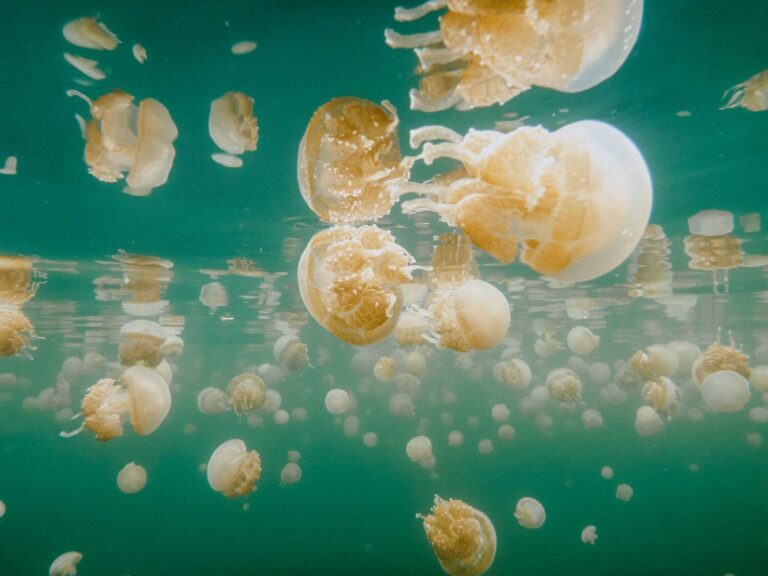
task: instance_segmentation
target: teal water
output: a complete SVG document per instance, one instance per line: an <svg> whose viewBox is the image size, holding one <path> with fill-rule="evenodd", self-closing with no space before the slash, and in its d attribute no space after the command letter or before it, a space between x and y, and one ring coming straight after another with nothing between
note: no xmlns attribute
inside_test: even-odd
<svg viewBox="0 0 768 576"><path fill-rule="evenodd" d="M309 419L277 426L271 413L259 413L261 423L231 413L204 415L197 409L197 393L206 386L225 388L231 378L257 364L276 363L272 349L285 313L305 313L295 281L298 258L311 236L323 227L301 199L295 171L298 143L314 110L333 97L350 95L391 102L399 109L402 148L410 128L440 122L462 133L471 127L489 129L509 111L550 129L581 119L605 120L624 131L643 153L655 184L652 220L667 232L674 299L640 297L632 291L631 261L598 280L573 286L552 285L519 264L503 267L478 252L483 277L504 291L513 307L510 337L519 341L539 387L551 369L569 364L570 351L540 360L533 349L545 320L561 342L573 325L585 324L603 339L588 363L624 360L647 345L685 339L705 349L723 328L751 358L750 365L768 364L768 269L763 262L718 273L690 269L683 245L689 215L712 208L734 212L745 255L768 255L765 230L746 232L737 219L751 212L768 219L767 113L719 109L723 91L768 67L768 2L647 2L639 41L618 74L591 90L572 95L534 88L499 108L430 114L407 110L415 59L411 51L390 49L383 43L383 29L424 30L435 22L407 25L393 22L395 2L220 2L7 2L0 33L5 81L0 84L0 162L11 153L19 158L17 176L0 175L0 254L33 258L37 293L22 307L40 336L30 357L0 357L0 374L15 374L15 385L0 385L0 498L8 508L0 523L0 575L44 575L55 556L72 549L84 553L77 574L107 576L299 574L441 574L416 513L427 513L434 495L465 500L492 518L499 543L490 575L634 574L759 575L768 573L768 448L748 445L747 433L766 434L765 425L750 421L748 411L765 403L756 389L744 411L724 415L707 410L686 374L676 377L686 408L657 435L641 439L633 428L638 392L616 407L600 397L601 386L585 377L584 403L603 414L604 427L585 430L578 410L561 409L551 398L543 408L554 424L545 432L518 405L527 393L496 383L491 372L506 346L469 356L424 347L427 364L412 418L392 415L388 404L397 387L373 380L372 365L380 355L401 355L393 339L362 349L343 344L306 317L299 328L312 364L276 384L286 411L305 407ZM185 349L176 363L171 414L157 431L143 438L127 427L125 436L102 444L86 432L67 440L57 435L78 425L68 420L86 391L108 368L68 378L68 397L54 411L41 398L56 382L65 359L98 352L108 363L117 360L120 327L131 319L135 272L120 264L120 251L163 258L174 265L152 289L168 304L149 318L180 327ZM133 198L87 174L75 113L88 117L85 103L64 93L74 87L93 97L119 87L141 98L154 97L167 106L180 130L170 181L145 198ZM231 89L251 94L261 130L258 148L239 170L227 170L209 159L215 148L206 131L210 101ZM263 476L248 500L229 500L210 488L200 467L221 442L238 437L262 454ZM397 207L382 222L422 265L429 262L434 235L449 230L433 216L405 217ZM115 52L92 52L67 45L60 28L72 18L97 14L124 42ZM360 433L347 437L341 420L327 413L322 401L331 387L345 388L356 398ZM108 75L91 87L77 85L78 74L61 57L66 50L98 59ZM524 530L512 514L522 496L534 496L546 506L547 522L538 530ZM115 475L130 460L147 468L148 486L133 496L117 491ZM404 444L420 432L432 438L437 465L428 471L407 459ZM499 402L509 406L516 437L509 443L499 440L490 409ZM281 488L280 475L290 449L301 452L302 481ZM200 288L216 279L227 290L227 303L214 310L200 301ZM596 305L584 319L568 318L566 300L590 296ZM251 276L227 272L231 258L247 259L260 272ZM234 57L228 48L244 38L259 43L254 53ZM613 496L618 482L632 484L635 497L626 504ZM593 547L580 542L581 529L596 524L599 538ZM133 42L144 44L150 57L140 66L129 53ZM464 432L463 447L448 446L450 430ZM493 439L493 454L478 454L480 439ZM373 430L378 446L366 448L360 436ZM599 477L603 465L614 467L614 480ZM690 417L689 408L703 410L702 422Z"/></svg>

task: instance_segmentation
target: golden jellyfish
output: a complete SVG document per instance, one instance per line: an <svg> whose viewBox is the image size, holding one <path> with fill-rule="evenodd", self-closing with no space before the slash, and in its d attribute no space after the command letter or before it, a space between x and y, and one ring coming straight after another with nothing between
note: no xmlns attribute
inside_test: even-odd
<svg viewBox="0 0 768 576"><path fill-rule="evenodd" d="M581 535L581 541L586 544L594 545L598 537L596 527L593 525L588 525L582 530Z"/></svg>
<svg viewBox="0 0 768 576"><path fill-rule="evenodd" d="M616 498L624 502L628 502L632 499L634 492L633 488L628 484L622 483L617 485L615 494Z"/></svg>
<svg viewBox="0 0 768 576"><path fill-rule="evenodd" d="M608 466L603 466L601 469L601 477L606 480L610 480L613 479L614 473L612 467Z"/></svg>
<svg viewBox="0 0 768 576"><path fill-rule="evenodd" d="M732 370L720 370L709 373L703 380L700 388L702 397L707 405L713 410L719 412L734 412L741 411L749 400L750 396L749 382L743 375Z"/></svg>
<svg viewBox="0 0 768 576"><path fill-rule="evenodd" d="M59 556L51 563L49 570L49 576L76 576L78 572L76 567L83 557L82 553L75 551L70 551Z"/></svg>
<svg viewBox="0 0 768 576"><path fill-rule="evenodd" d="M546 380L546 389L550 396L562 403L569 404L576 404L581 402L582 384L581 380L575 372L567 368L558 368L549 373Z"/></svg>
<svg viewBox="0 0 768 576"><path fill-rule="evenodd" d="M581 415L581 418L583 426L588 429L601 428L603 425L603 418L601 413L596 409L591 408L583 411Z"/></svg>
<svg viewBox="0 0 768 576"><path fill-rule="evenodd" d="M280 474L281 486L287 486L299 482L302 477L302 469L296 462L288 462L281 470Z"/></svg>
<svg viewBox="0 0 768 576"><path fill-rule="evenodd" d="M435 457L432 450L432 445L431 440L426 436L421 435L411 438L406 445L406 452L408 456L413 462L417 463L426 468L432 468L435 463Z"/></svg>
<svg viewBox="0 0 768 576"><path fill-rule="evenodd" d="M551 132L541 127L522 127L510 133L470 130L464 137L442 126L426 126L411 132L412 143L416 145L426 140L443 140L438 143L428 142L416 158L430 164L441 157L461 161L464 169L449 180L438 178L426 183L404 183L399 186L399 194L416 193L423 197L402 202L402 211L409 214L425 211L436 212L443 221L464 231L474 244L501 262L510 263L520 255L521 261L540 274L567 282L591 280L613 270L631 254L641 238L649 219L652 199L650 174L641 153L629 138L616 128L601 122L586 120L573 123Z"/></svg>
<svg viewBox="0 0 768 576"><path fill-rule="evenodd" d="M723 95L723 99L729 99L720 110L741 107L753 112L768 110L768 68L749 78L747 81L738 84L727 90Z"/></svg>
<svg viewBox="0 0 768 576"><path fill-rule="evenodd" d="M0 501L0 518L4 517L6 513L6 507L5 503L1 500Z"/></svg>
<svg viewBox="0 0 768 576"><path fill-rule="evenodd" d="M704 210L688 218L689 235L684 238L684 251L690 258L688 265L690 269L711 271L713 279L713 291L718 292L721 286L724 291L728 291L728 270L741 266L745 264L745 258L740 239L732 234L734 226L734 217L730 212L718 210Z"/></svg>
<svg viewBox="0 0 768 576"><path fill-rule="evenodd" d="M499 382L520 390L527 388L531 382L532 374L529 365L522 359L512 358L514 359L500 361L494 366L493 373L495 379Z"/></svg>
<svg viewBox="0 0 768 576"><path fill-rule="evenodd" d="M298 267L298 280L301 297L307 310L320 325L343 341L357 345L374 343L384 338L394 330L402 304L400 284L410 281L413 257L397 244L391 233L374 226L339 226L319 232L313 237L301 256Z"/></svg>
<svg viewBox="0 0 768 576"><path fill-rule="evenodd" d="M417 7L395 9L395 20L413 21L442 8L449 10L440 17L439 31L402 36L390 29L385 31L385 41L392 48L415 48L422 76L419 89L410 91L411 109L432 112L454 107L464 109L504 103L534 85L566 92L580 92L596 85L613 75L627 58L637 39L642 19L643 0L609 0L573 1L522 0L509 2L490 2L486 0L429 0Z"/></svg>
<svg viewBox="0 0 768 576"><path fill-rule="evenodd" d="M240 155L247 151L255 151L257 146L259 134L258 123L253 114L254 99L243 93L231 91L225 94L211 103L208 127L211 138L218 147L229 154Z"/></svg>
<svg viewBox="0 0 768 576"><path fill-rule="evenodd" d="M83 423L76 431L59 433L64 437L74 436L86 428L96 435L97 440L106 441L123 434L123 423L128 419L138 435L147 435L156 430L168 415L171 405L171 397L168 385L159 374L147 367L137 365L129 368L121 375L118 381L110 378L103 378L88 389L81 403L81 413L84 418Z"/></svg>
<svg viewBox="0 0 768 576"><path fill-rule="evenodd" d="M0 305L0 356L11 356L23 353L27 354L30 347L30 338L36 337L34 327L30 321L24 313L14 307Z"/></svg>
<svg viewBox="0 0 768 576"><path fill-rule="evenodd" d="M62 31L65 38L70 43L79 47L97 50L115 50L120 41L106 26L96 18L92 17L82 17L69 22L63 27Z"/></svg>
<svg viewBox="0 0 768 576"><path fill-rule="evenodd" d="M389 382L394 378L397 373L397 365L394 359L388 356L383 356L379 358L374 366L373 372L376 379L382 382Z"/></svg>
<svg viewBox="0 0 768 576"><path fill-rule="evenodd" d="M250 373L243 373L232 378L228 384L226 393L228 402L234 412L239 416L255 411L263 407L267 399L267 395L268 391L265 383L258 375Z"/></svg>
<svg viewBox="0 0 768 576"><path fill-rule="evenodd" d="M529 529L538 529L546 522L546 513L542 504L536 499L529 497L523 497L517 502L514 515L520 526Z"/></svg>
<svg viewBox="0 0 768 576"><path fill-rule="evenodd" d="M429 515L416 514L416 517L422 520L427 537L443 570L451 576L478 576L486 572L492 564L495 556L497 542L495 529L491 521L484 513L457 499L442 500L439 496L435 496L434 504Z"/></svg>
<svg viewBox="0 0 768 576"><path fill-rule="evenodd" d="M145 487L147 480L147 475L146 471L143 467L131 462L120 470L117 477L117 484L119 489L122 493L129 494L137 493Z"/></svg>
<svg viewBox="0 0 768 576"><path fill-rule="evenodd" d="M566 339L568 346L573 353L582 356L588 355L599 345L600 337L594 334L589 328L582 326L576 326L569 331Z"/></svg>
<svg viewBox="0 0 768 576"><path fill-rule="evenodd" d="M346 224L378 219L388 214L397 198L392 189L392 184L408 179L409 165L402 161L397 135L398 118L395 108L385 100L381 106L364 99L353 97L335 98L321 107L314 113L301 141L298 154L297 171L301 193L309 208L325 222Z"/></svg>
<svg viewBox="0 0 768 576"><path fill-rule="evenodd" d="M761 364L751 370L750 380L755 389L761 392L768 392L768 365Z"/></svg>
<svg viewBox="0 0 768 576"><path fill-rule="evenodd" d="M208 462L207 469L207 476L209 484L214 490L220 492L228 498L244 497L256 489L255 484L261 476L261 461L259 453L254 450L248 451L244 442L239 439L232 439L223 443L215 449Z"/></svg>
<svg viewBox="0 0 768 576"><path fill-rule="evenodd" d="M295 372L300 370L309 363L308 348L306 344L302 342L296 334L290 333L285 333L277 340L273 346L273 355L281 367L288 372Z"/></svg>
<svg viewBox="0 0 768 576"><path fill-rule="evenodd" d="M710 374L719 371L732 371L737 373L745 379L749 379L751 375L751 370L749 364L749 357L737 348L731 336L729 345L724 345L720 343L720 337L718 332L718 341L710 345L694 362L691 368L691 375L697 386L700 386L704 379Z"/></svg>
<svg viewBox="0 0 768 576"><path fill-rule="evenodd" d="M0 306L21 307L35 295L38 286L34 281L34 274L33 261L29 258L17 256L0 256Z"/></svg>
<svg viewBox="0 0 768 576"><path fill-rule="evenodd" d="M115 90L93 101L90 107L92 119L86 126L86 138L85 159L91 174L101 181L113 182L124 178L127 171L125 192L137 196L147 196L153 189L166 183L173 164L175 153L173 142L178 136L178 131L166 107L152 97L142 100L138 107L133 104L134 96L119 90Z"/></svg>
<svg viewBox="0 0 768 576"><path fill-rule="evenodd" d="M638 435L642 437L647 437L661 432L664 428L664 423L656 410L650 406L642 406L637 409L634 426Z"/></svg>
<svg viewBox="0 0 768 576"><path fill-rule="evenodd" d="M626 364L618 371L616 381L619 388L626 392L633 392L639 390L649 381L656 381L662 376L672 375L677 369L678 365L677 358L673 351L661 345L654 345L635 353Z"/></svg>
<svg viewBox="0 0 768 576"><path fill-rule="evenodd" d="M125 366L132 366L140 362L149 367L156 367L163 359L162 347L167 337L167 332L163 327L155 322L143 319L139 319L130 322L122 326L120 330L121 341L119 351L120 363Z"/></svg>
<svg viewBox="0 0 768 576"><path fill-rule="evenodd" d="M672 380L664 376L660 376L657 380L647 382L642 388L641 393L644 400L656 411L669 415L674 414L675 409L681 400L682 393Z"/></svg>

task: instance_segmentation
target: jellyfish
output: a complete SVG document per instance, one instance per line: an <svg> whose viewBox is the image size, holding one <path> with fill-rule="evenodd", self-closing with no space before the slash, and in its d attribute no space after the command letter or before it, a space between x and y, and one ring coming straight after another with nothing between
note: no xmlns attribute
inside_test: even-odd
<svg viewBox="0 0 768 576"><path fill-rule="evenodd" d="M374 367L374 375L378 381L387 382L392 380L397 373L397 366L395 360L388 356L382 356L377 361Z"/></svg>
<svg viewBox="0 0 768 576"><path fill-rule="evenodd" d="M755 389L761 392L768 392L768 365L761 364L751 370L750 380Z"/></svg>
<svg viewBox="0 0 768 576"><path fill-rule="evenodd" d="M430 0L412 9L396 8L395 17L398 21L415 21L430 12L447 7L448 11L440 17L439 31L402 36L390 29L385 31L385 41L392 48L414 48L420 64L418 71L422 73L419 89L410 91L411 109L432 112L449 108L466 109L504 103L535 85L564 92L579 92L590 88L612 76L625 61L637 40L642 18L643 0L597 0L589 2L530 0L510 2L489 2L482 0Z"/></svg>
<svg viewBox="0 0 768 576"><path fill-rule="evenodd" d="M677 370L677 359L674 353L664 347L647 347L645 351L637 351L617 374L616 382L619 388L626 392L633 392L639 390L649 381L656 381L662 376L669 376Z"/></svg>
<svg viewBox="0 0 768 576"><path fill-rule="evenodd" d="M82 17L69 22L63 27L62 31L65 38L70 43L79 47L97 50L115 50L120 41L106 26L96 18L92 17Z"/></svg>
<svg viewBox="0 0 768 576"><path fill-rule="evenodd" d="M581 541L586 544L594 545L598 537L596 527L593 525L588 525L582 530L581 535Z"/></svg>
<svg viewBox="0 0 768 576"><path fill-rule="evenodd" d="M21 307L35 295L38 285L33 281L34 275L33 261L29 258L16 256L0 256L0 306Z"/></svg>
<svg viewBox="0 0 768 576"><path fill-rule="evenodd" d="M139 492L145 487L147 480L147 475L146 471L143 467L131 462L120 470L117 477L117 484L120 491L126 494L131 494Z"/></svg>
<svg viewBox="0 0 768 576"><path fill-rule="evenodd" d="M413 257L396 243L391 233L374 226L353 227L349 226L338 226L318 233L312 238L299 260L298 279L301 297L307 310L320 325L340 339L351 344L371 344L384 338L394 330L402 304L401 284L410 280Z"/></svg>
<svg viewBox="0 0 768 576"><path fill-rule="evenodd" d="M259 132L257 119L253 116L253 98L241 92L228 92L211 102L208 126L210 137L218 147L229 154L238 155L242 154L246 151L255 151L257 146Z"/></svg>
<svg viewBox="0 0 768 576"><path fill-rule="evenodd" d="M127 187L123 190L131 195L144 196L167 181L175 155L173 144L178 135L178 131L167 109L157 100L150 98L142 100L137 107L132 103L135 97L118 89L93 101L90 107L92 119L86 126L86 139L85 158L90 173L103 182L113 182L124 178L127 171Z"/></svg>
<svg viewBox="0 0 768 576"><path fill-rule="evenodd" d="M656 410L650 406L642 406L637 409L634 426L636 431L639 436L644 437L654 435L660 432L664 429L664 423Z"/></svg>
<svg viewBox="0 0 768 576"><path fill-rule="evenodd" d="M510 441L514 439L516 435L516 431L512 425L508 424L503 424L497 429L497 434L500 440L505 441Z"/></svg>
<svg viewBox="0 0 768 576"><path fill-rule="evenodd" d="M492 407L491 412L492 419L498 422L503 422L509 419L511 414L509 408L504 404L497 404Z"/></svg>
<svg viewBox="0 0 768 576"><path fill-rule="evenodd" d="M600 337L595 335L591 330L583 326L576 326L570 330L567 336L567 343L572 352L580 356L584 356L588 355L599 345Z"/></svg>
<svg viewBox="0 0 768 576"><path fill-rule="evenodd" d="M650 224L646 228L638 245L629 262L627 283L629 287L628 293L630 297L644 297L654 299L664 298L672 295L672 265L670 261L670 241L666 236L662 227L656 224Z"/></svg>
<svg viewBox="0 0 768 576"><path fill-rule="evenodd" d="M584 410L581 415L582 424L588 429L597 428L601 428L603 425L603 419L602 415L598 410L590 408L591 409Z"/></svg>
<svg viewBox="0 0 768 576"><path fill-rule="evenodd" d="M285 333L275 343L273 347L273 355L282 368L289 372L296 372L300 370L309 363L308 348L306 344L302 342L296 334L290 333Z"/></svg>
<svg viewBox="0 0 768 576"><path fill-rule="evenodd" d="M443 570L450 576L478 576L486 572L492 564L495 556L497 540L493 524L485 514L462 501L457 499L442 500L439 496L435 496L433 507L428 515L417 514L416 517L422 520L427 537Z"/></svg>
<svg viewBox="0 0 768 576"><path fill-rule="evenodd" d="M709 346L700 357L695 360L691 368L691 373L694 383L700 386L705 378L710 374L719 371L732 371L737 373L747 380L751 375L751 370L749 366L749 357L736 347L732 337L730 337L730 344L724 346L720 342L720 336L718 331L718 337L717 341Z"/></svg>
<svg viewBox="0 0 768 576"><path fill-rule="evenodd" d="M517 502L514 515L520 526L529 529L538 529L546 522L546 513L544 508L538 500L530 497L523 497Z"/></svg>
<svg viewBox="0 0 768 576"><path fill-rule="evenodd" d="M459 160L463 166L461 173L448 180L438 178L424 184L409 182L398 185L399 194L416 193L423 197L402 202L402 211L409 214L425 211L436 212L443 221L464 231L477 246L501 262L510 263L520 254L521 261L540 274L567 282L591 280L612 270L624 261L636 247L648 223L652 199L650 175L642 155L629 138L616 128L601 122L586 120L573 123L551 132L541 127L522 127L510 133L470 130L464 137L443 127L427 126L411 132L411 140L445 140L440 143L427 143L417 158L428 164L445 157Z"/></svg>
<svg viewBox="0 0 768 576"><path fill-rule="evenodd" d="M728 270L744 265L744 255L739 238L731 234L734 227L734 218L732 213L719 210L704 210L688 218L688 226L690 235L685 237L684 242L685 253L690 257L688 267L694 270L708 270L712 272L713 280L713 290L717 293L722 285L724 291L728 291Z"/></svg>
<svg viewBox="0 0 768 576"><path fill-rule="evenodd" d="M0 305L0 357L16 355L27 352L31 348L29 339L35 337L34 327L30 321L24 313L14 307Z"/></svg>
<svg viewBox="0 0 768 576"><path fill-rule="evenodd" d="M281 486L287 486L299 482L302 477L302 469L296 462L288 462L282 469L280 473Z"/></svg>
<svg viewBox="0 0 768 576"><path fill-rule="evenodd" d="M230 439L217 447L209 459L207 467L207 477L210 486L216 491L231 499L246 496L256 489L255 484L259 479L261 474L261 461L259 453L254 450L248 451L245 443L239 439Z"/></svg>
<svg viewBox="0 0 768 576"><path fill-rule="evenodd" d="M257 48L257 43L253 41L248 40L244 40L236 43L231 46L231 50L232 54L237 55L242 55L247 54L253 51Z"/></svg>
<svg viewBox="0 0 768 576"><path fill-rule="evenodd" d="M681 398L681 391L670 379L665 376L661 376L656 380L647 382L644 386L641 391L644 400L656 411L669 415L674 414L675 409L679 403Z"/></svg>
<svg viewBox="0 0 768 576"><path fill-rule="evenodd" d="M735 85L724 93L722 98L728 100L721 110L742 107L754 112L768 110L768 69L758 73L751 77L746 81Z"/></svg>
<svg viewBox="0 0 768 576"><path fill-rule="evenodd" d="M71 551L60 555L51 563L49 570L49 576L76 576L78 572L76 567L83 557L82 553L75 551Z"/></svg>
<svg viewBox="0 0 768 576"><path fill-rule="evenodd" d="M419 435L410 439L406 445L406 452L408 456L413 462L417 463L426 468L432 468L435 462L435 458L432 449L432 445L431 441L427 436Z"/></svg>
<svg viewBox="0 0 768 576"><path fill-rule="evenodd" d="M427 316L416 311L407 309L402 311L395 327L394 332L395 339L399 346L423 345L428 343L426 336L429 329Z"/></svg>
<svg viewBox="0 0 768 576"><path fill-rule="evenodd" d="M719 370L710 373L704 378L701 384L701 395L708 407L718 412L734 412L741 411L749 400L750 396L749 381L741 374L732 370Z"/></svg>
<svg viewBox="0 0 768 576"><path fill-rule="evenodd" d="M81 413L84 418L83 423L76 431L59 433L64 437L74 436L86 428L96 435L97 440L106 441L123 434L123 422L128 419L138 435L148 435L157 429L169 413L171 405L171 397L168 385L161 376L149 368L137 364L129 368L122 374L117 382L110 378L103 378L88 389L81 403Z"/></svg>
<svg viewBox="0 0 768 576"><path fill-rule="evenodd" d="M122 326L120 330L121 341L119 351L120 363L125 366L132 366L140 362L147 366L154 367L158 365L163 358L161 348L167 337L167 332L160 324L147 320L142 319L132 321Z"/></svg>
<svg viewBox="0 0 768 576"><path fill-rule="evenodd" d="M255 411L263 407L267 399L267 388L265 383L258 375L250 373L243 373L231 379L227 387L227 400L233 411L239 416Z"/></svg>
<svg viewBox="0 0 768 576"><path fill-rule="evenodd" d="M210 313L214 314L218 308L225 308L228 304L228 294L225 286L219 282L215 281L206 284L202 286L200 292L198 300L202 304L210 309Z"/></svg>
<svg viewBox="0 0 768 576"><path fill-rule="evenodd" d="M622 484L617 485L615 494L616 498L624 502L628 502L632 499L634 492L633 488L629 485L625 483L620 483Z"/></svg>
<svg viewBox="0 0 768 576"><path fill-rule="evenodd" d="M498 362L494 367L493 374L495 379L499 382L503 383L520 390L527 388L532 378L532 374L529 365L522 359L513 358L509 360Z"/></svg>
<svg viewBox="0 0 768 576"><path fill-rule="evenodd" d="M374 432L369 431L363 434L362 440L364 445L368 448L373 448L377 446L379 440L378 435Z"/></svg>
<svg viewBox="0 0 768 576"><path fill-rule="evenodd" d="M608 466L603 466L601 469L601 477L606 480L610 480L613 479L614 473L612 467Z"/></svg>
<svg viewBox="0 0 768 576"><path fill-rule="evenodd" d="M326 394L325 401L325 407L330 414L337 415L344 414L349 408L351 403L349 395L344 389L332 389Z"/></svg>
<svg viewBox="0 0 768 576"><path fill-rule="evenodd" d="M387 101L380 106L371 101L354 97L335 98L321 107L314 113L301 141L298 154L298 179L301 193L309 208L325 222L347 224L378 219L388 214L397 198L392 191L392 184L408 179L410 165L402 160L397 137L398 116L395 108Z"/></svg>
<svg viewBox="0 0 768 576"><path fill-rule="evenodd" d="M228 398L224 391L215 387L207 387L198 392L197 401L198 410L202 413L208 415L220 413L229 410Z"/></svg>
<svg viewBox="0 0 768 576"><path fill-rule="evenodd" d="M549 373L546 380L546 389L550 396L562 403L569 404L577 404L581 402L582 382L578 375L568 368L558 368Z"/></svg>
<svg viewBox="0 0 768 576"><path fill-rule="evenodd" d="M542 337L537 339L534 343L534 352L541 358L547 358L557 354L565 349L561 342L556 339L553 332L548 330L543 333Z"/></svg>

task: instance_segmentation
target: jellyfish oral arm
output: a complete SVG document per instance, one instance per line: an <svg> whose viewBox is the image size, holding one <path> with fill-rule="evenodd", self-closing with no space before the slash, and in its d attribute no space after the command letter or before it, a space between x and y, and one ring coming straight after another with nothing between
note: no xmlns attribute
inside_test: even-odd
<svg viewBox="0 0 768 576"><path fill-rule="evenodd" d="M398 7L395 10L395 20L401 22L415 21L432 12L445 8L447 5L447 0L428 0L422 4L412 8Z"/></svg>
<svg viewBox="0 0 768 576"><path fill-rule="evenodd" d="M385 37L385 43L392 48L404 48L408 49L428 46L442 42L442 37L440 31L431 31L431 32L402 35L391 29L385 29L384 33Z"/></svg>

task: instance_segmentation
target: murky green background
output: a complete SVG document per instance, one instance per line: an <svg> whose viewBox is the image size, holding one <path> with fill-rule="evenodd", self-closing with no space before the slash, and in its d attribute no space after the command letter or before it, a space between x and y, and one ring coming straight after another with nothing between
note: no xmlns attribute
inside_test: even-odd
<svg viewBox="0 0 768 576"><path fill-rule="evenodd" d="M622 129L642 150L652 175L655 194L652 218L671 238L676 293L699 297L683 320L670 318L656 301L626 297L627 265L589 285L552 290L520 265L502 268L480 258L487 280L526 277L526 292L507 292L514 306L512 335L520 338L539 385L549 369L566 364L566 352L544 363L534 360L532 322L545 316L557 322L561 339L575 322L565 316L564 299L573 295L591 295L603 308L584 322L604 338L591 360L612 363L649 344L687 338L705 349L722 325L751 353L768 335L766 268L732 270L728 293L713 295L711 274L689 271L682 245L688 215L709 207L768 217L768 113L718 109L723 91L768 67L768 2L647 1L640 39L623 68L607 82L578 95L533 89L500 108L429 115L407 110L415 58L410 51L387 48L382 30L429 30L431 22L396 26L393 2L149 2L29 2L5 2L0 32L0 158L19 156L18 176L0 176L0 254L38 256L41 286L24 309L40 334L33 360L0 357L0 371L26 377L27 386L0 392L0 497L9 509L0 522L0 575L44 575L54 557L70 549L84 553L78 574L106 576L298 574L440 574L415 512L427 512L434 494L464 499L487 513L497 527L498 553L489 575L637 574L758 575L768 573L768 463L765 450L746 445L745 434L766 429L741 414L708 414L702 423L674 419L659 436L641 440L632 429L637 395L618 408L599 405L596 385L585 394L587 404L603 410L605 428L584 431L578 416L550 407L555 432L547 437L514 408L521 395L495 383L487 370L478 382L453 367L454 353L432 354L414 420L389 415L387 390L356 393L362 432L374 429L381 441L373 450L345 434L323 407L326 374L354 393L363 377L349 366L355 350L338 342L311 321L300 330L315 365L279 384L285 408L307 407L309 421L252 428L231 413L205 417L196 408L196 392L208 385L222 386L249 365L273 361L274 319L279 311L301 311L295 279L297 258L319 225L299 194L295 173L297 145L315 108L343 94L393 102L400 112L403 148L410 128L440 122L457 130L489 127L512 111L548 128L586 118L604 120ZM63 359L93 350L116 359L119 327L130 319L117 300L100 300L93 281L104 276L120 281L122 271L110 257L121 250L173 260L168 314L186 317L172 414L155 434L100 443L87 434L64 441L52 413L22 409L22 400L54 384ZM87 174L75 113L88 116L85 103L64 93L73 87L93 97L117 88L165 103L180 130L170 182L146 198L133 198ZM260 127L259 147L238 171L213 164L207 122L210 101L231 89L253 96ZM264 474L248 510L212 491L199 467L219 443L237 436L262 453ZM97 14L124 42L116 52L89 52L66 44L60 27L74 17ZM201 286L211 281L200 269L226 269L227 258L250 258L267 278L223 277L230 304L213 314L198 301ZM434 218L405 219L397 209L383 223L425 264L432 234L448 229ZM403 445L417 431L420 417L428 417L437 459L436 479L406 458ZM510 405L518 438L487 456L476 454L477 441L497 434L489 408L500 401ZM64 50L97 58L109 77L88 88L73 83L76 73L61 57ZM521 496L534 496L545 504L548 522L538 531L523 530L511 514ZM126 497L114 486L116 473L131 459L145 466L150 477L144 492ZM281 489L278 474L290 449L301 451L304 479ZM456 425L443 427L434 398L443 387L457 392ZM767 254L765 233L741 234L747 254ZM229 46L247 38L259 43L255 53L234 57ZM635 499L626 504L613 497L617 482L631 483ZM596 546L582 545L578 535L586 524L598 525ZM467 436L464 448L448 448L446 434L458 426ZM135 42L145 45L150 58L140 66L129 51ZM91 381L84 377L72 387L75 406ZM332 364L320 367L315 359L322 348L331 350ZM604 463L617 471L613 482L599 478ZM498 350L474 358L493 366ZM278 304L264 304L268 291L280 292ZM480 419L477 429L463 424L469 415ZM386 342L371 353L392 351ZM749 407L762 404L755 393Z"/></svg>

